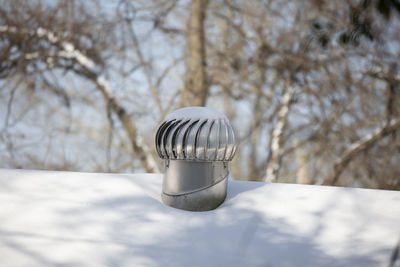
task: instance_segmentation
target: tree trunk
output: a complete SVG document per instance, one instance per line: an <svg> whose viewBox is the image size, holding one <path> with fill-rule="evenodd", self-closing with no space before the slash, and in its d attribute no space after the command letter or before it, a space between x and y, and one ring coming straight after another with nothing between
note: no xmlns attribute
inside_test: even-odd
<svg viewBox="0 0 400 267"><path fill-rule="evenodd" d="M187 31L187 42L188 46L187 55L186 73L185 78L184 87L181 98L181 107L188 106L205 106L208 93L208 86L206 76L206 44L204 26L206 15L206 11L208 3L208 0L193 0Z"/></svg>
<svg viewBox="0 0 400 267"><path fill-rule="evenodd" d="M269 182L275 182L278 177L278 173L280 168L283 149L283 135L286 127L293 96L294 94L294 90L291 85L287 85L284 93L282 97L282 101L281 106L278 113L277 122L274 129L272 133L270 144L270 153L268 159L267 167L265 176L263 180Z"/></svg>

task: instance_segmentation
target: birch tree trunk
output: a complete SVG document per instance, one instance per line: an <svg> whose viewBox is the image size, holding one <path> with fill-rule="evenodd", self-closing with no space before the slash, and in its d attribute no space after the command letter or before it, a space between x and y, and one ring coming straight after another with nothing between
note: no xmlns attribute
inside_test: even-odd
<svg viewBox="0 0 400 267"><path fill-rule="evenodd" d="M283 144L284 142L283 137L286 126L287 128L288 118L289 114L292 100L294 94L294 90L291 85L287 85L284 93L282 98L282 102L278 113L277 122L271 136L269 149L270 151L269 156L267 162L266 174L263 180L269 182L273 182L277 181L279 169L280 169L283 150Z"/></svg>

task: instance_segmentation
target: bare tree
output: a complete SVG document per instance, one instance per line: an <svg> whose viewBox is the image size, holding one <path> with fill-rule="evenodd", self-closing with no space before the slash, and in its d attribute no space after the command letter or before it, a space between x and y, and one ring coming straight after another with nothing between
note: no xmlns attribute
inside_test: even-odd
<svg viewBox="0 0 400 267"><path fill-rule="evenodd" d="M101 2L93 0L84 4L80 2L35 3L3 2L0 9L1 41L0 81L5 85L0 100L4 104L4 130L0 137L9 156L7 162L14 162L23 153L15 126L26 116L39 113L42 108L72 130L61 130L66 136L80 140L82 133L106 151L109 167L102 169L102 164L93 155L93 170L130 171L141 168L146 171L156 171L161 162L154 163L153 130L170 110L189 105L210 106L225 112L238 131L238 150L233 166L234 178L278 182L294 182L393 189L400 189L400 174L398 169L400 136L398 122L400 115L399 69L397 63L400 50L398 46L400 25L396 7L391 1L331 1L324 4L320 1L249 1L245 2L225 0L211 1L121 1L106 11ZM102 114L96 122L63 113L72 113L89 109ZM44 126L41 131L48 131L49 151L54 151L57 136ZM58 109L48 99L54 96L64 105ZM79 166L65 155L66 166ZM35 100L25 105L26 100L35 96ZM35 95L39 92L45 94L42 98Z"/></svg>
<svg viewBox="0 0 400 267"><path fill-rule="evenodd" d="M394 120L386 124L382 127L377 129L373 134L368 135L362 139L357 142L353 143L343 154L340 158L334 165L334 169L330 177L324 181L324 185L335 185L337 182L340 175L343 171L349 162L356 156L362 152L368 149L381 139L390 134L391 134L400 128L400 119Z"/></svg>
<svg viewBox="0 0 400 267"><path fill-rule="evenodd" d="M27 62L24 64L37 64L37 62L52 62L51 68L54 66L62 67L67 69L69 68L59 61L67 60L72 70L78 75L80 75L92 81L100 91L107 105L117 116L121 122L131 142L134 153L139 159L146 171L151 172L158 172L158 168L149 150L143 142L141 137L138 136L136 127L131 117L127 114L126 110L117 98L105 76L101 72L97 66L96 62L90 58L77 48L71 41L63 40L60 34L41 27L34 29L27 28L20 21L16 22L3 13L2 19L6 25L0 25L0 34L8 34L9 46L9 50L19 46L10 41L18 42L27 38L33 38L32 42L28 44L28 51L34 47L35 51L29 52L22 50L18 51L19 58L15 60ZM93 49L91 57L100 58L101 56ZM46 49L49 47L53 49Z"/></svg>

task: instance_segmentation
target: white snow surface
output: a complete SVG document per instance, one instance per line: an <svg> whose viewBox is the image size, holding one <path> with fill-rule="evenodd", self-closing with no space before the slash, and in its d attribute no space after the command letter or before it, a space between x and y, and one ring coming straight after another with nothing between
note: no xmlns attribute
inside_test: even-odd
<svg viewBox="0 0 400 267"><path fill-rule="evenodd" d="M216 210L205 212L192 212L175 209L164 205L160 199L162 174L104 174L0 169L0 265L5 267L18 266L387 266L399 237L400 229L400 192L391 191L356 189L332 187L248 182L229 180L227 200Z"/></svg>
<svg viewBox="0 0 400 267"><path fill-rule="evenodd" d="M174 111L166 116L166 120L177 119L193 118L194 119L223 119L228 120L226 116L222 113L212 108L208 107L185 107Z"/></svg>

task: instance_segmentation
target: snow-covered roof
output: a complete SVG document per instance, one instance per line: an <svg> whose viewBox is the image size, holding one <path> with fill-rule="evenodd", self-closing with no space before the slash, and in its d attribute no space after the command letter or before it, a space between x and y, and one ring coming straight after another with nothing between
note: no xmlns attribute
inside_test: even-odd
<svg viewBox="0 0 400 267"><path fill-rule="evenodd" d="M190 212L176 209L163 205L160 199L162 174L107 174L14 170L0 169L0 257L2 266L203 266L387 266L400 235L400 192L391 191L235 181L229 180L227 200L216 210L205 212Z"/></svg>

